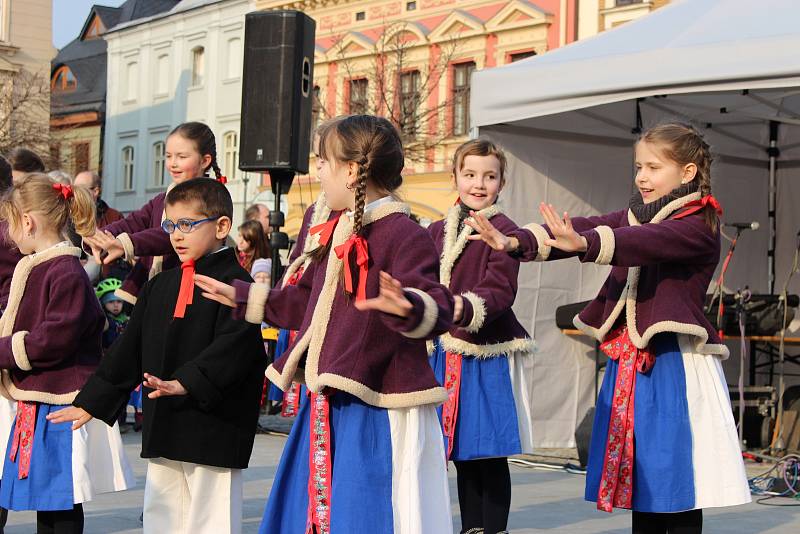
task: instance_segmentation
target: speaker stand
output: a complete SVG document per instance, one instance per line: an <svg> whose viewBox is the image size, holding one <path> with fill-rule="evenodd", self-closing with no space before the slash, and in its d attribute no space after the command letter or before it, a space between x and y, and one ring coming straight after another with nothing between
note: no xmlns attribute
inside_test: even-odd
<svg viewBox="0 0 800 534"><path fill-rule="evenodd" d="M271 284L273 288L277 286L283 273L281 262L280 251L288 248L289 244L288 235L280 230L285 225L285 216L281 209L281 195L288 194L295 175L295 171L284 169L269 169L271 187L274 197L274 205L269 218L271 228L270 241L272 261ZM257 433L283 433L258 424ZM275 355L276 342L269 339L268 344L271 354Z"/></svg>

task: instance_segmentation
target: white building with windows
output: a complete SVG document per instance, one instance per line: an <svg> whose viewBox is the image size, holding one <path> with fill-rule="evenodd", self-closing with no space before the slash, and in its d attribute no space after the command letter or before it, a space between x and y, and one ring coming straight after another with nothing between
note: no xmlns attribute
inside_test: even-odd
<svg viewBox="0 0 800 534"><path fill-rule="evenodd" d="M244 210L257 193L260 175L238 171L238 151L240 124L242 66L245 13L254 10L254 2L249 0L184 0L169 11L112 28L104 36L108 43L107 114L104 141L104 197L110 205L124 212L138 209L157 193L165 191L170 182L169 174L165 168L165 141L170 131L184 121L200 121L209 125L216 135L218 164L228 179L228 186L234 201L236 224L240 223Z"/></svg>

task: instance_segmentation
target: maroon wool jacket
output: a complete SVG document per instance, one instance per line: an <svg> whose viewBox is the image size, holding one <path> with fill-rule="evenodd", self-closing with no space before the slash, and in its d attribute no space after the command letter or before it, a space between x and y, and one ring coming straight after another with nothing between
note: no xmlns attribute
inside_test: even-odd
<svg viewBox="0 0 800 534"><path fill-rule="evenodd" d="M453 299L447 288L438 283L438 263L435 247L426 231L408 217L408 205L389 201L365 213L362 234L368 243L370 260L366 288L367 299L378 296L380 271L388 272L401 282L413 307L408 317L403 318L374 311L362 313L353 306L353 298L345 294L341 284L343 264L333 250L352 235L352 222L346 215L342 216L332 236L331 251L326 258L311 263L296 286L270 290L264 285L233 282L237 289L238 315L253 323L260 323L263 319L282 328L299 331L297 339L267 371L267 378L284 391L293 380L304 381L311 391L318 392L327 387L345 391L372 405L385 408L396 408L443 403L447 393L437 382L427 359L426 340L447 332L452 323Z"/></svg>
<svg viewBox="0 0 800 534"><path fill-rule="evenodd" d="M150 278L159 272L175 267L180 263L170 243L169 235L161 229L166 193L160 193L148 202L140 209L133 212L123 219L110 224L102 229L117 237L125 249L125 259L131 261L135 256L139 258L133 269L124 282L121 290L117 291L118 296L131 303L135 304L138 293L144 283Z"/></svg>
<svg viewBox="0 0 800 534"><path fill-rule="evenodd" d="M706 224L701 211L676 220L685 204L700 198L700 192L696 192L670 202L656 214L650 223L641 224L629 209L595 217L572 219L573 228L587 239L588 250L581 254L567 254L542 244L550 233L544 225L532 224L510 233L519 240L522 261L543 261L577 255L581 261L613 266L611 273L598 295L574 320L575 326L591 337L601 341L618 324L625 320L632 342L640 349L646 348L653 336L663 332L691 335L698 353L728 356L728 350L703 312L706 292L719 260L721 237Z"/></svg>
<svg viewBox="0 0 800 534"><path fill-rule="evenodd" d="M102 354L101 338L105 323L105 317L89 280L79 260L81 249L64 244L52 247L40 253L24 256L15 269L8 305L0 322L0 366L3 370L0 391L11 399L42 402L50 404L70 404L98 365Z"/></svg>
<svg viewBox="0 0 800 534"><path fill-rule="evenodd" d="M7 304L11 285L12 275L17 264L23 256L19 251L8 235L8 225L6 221L0 221L0 313L5 309Z"/></svg>
<svg viewBox="0 0 800 534"><path fill-rule="evenodd" d="M440 282L448 286L454 295L461 295L464 303L462 317L448 332L439 338L445 351L480 357L488 357L506 354L515 351L533 351L533 343L511 309L516 297L519 262L504 252L496 251L481 241L470 241L466 238L474 232L467 224L458 234L459 206L453 206L445 219L432 223L428 229L441 259ZM517 229L517 225L506 216L499 212L499 208L495 205L481 211L499 231L507 234Z"/></svg>

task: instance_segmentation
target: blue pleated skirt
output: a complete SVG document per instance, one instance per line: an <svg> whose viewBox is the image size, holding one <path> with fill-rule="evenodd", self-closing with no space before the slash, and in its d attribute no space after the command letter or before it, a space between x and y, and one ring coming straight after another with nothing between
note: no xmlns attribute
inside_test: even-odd
<svg viewBox="0 0 800 534"><path fill-rule="evenodd" d="M682 352L675 333L663 333L653 337L649 347L656 355L655 365L646 373L636 375L634 407L634 462L632 510L645 512L677 512L700 508L741 504L751 500L740 452L727 389L718 356ZM617 361L609 360L598 398L590 446L585 493L586 500L596 502L604 465L612 403L618 369Z"/></svg>
<svg viewBox="0 0 800 534"><path fill-rule="evenodd" d="M417 532L452 532L446 470L440 432L434 409L430 406L393 410L374 407L347 393L337 392L330 399L330 420L332 449L331 532L359 532L375 534L409 534ZM310 402L304 400L286 443L270 493L259 532L263 534L302 534L306 527L308 502Z"/></svg>
<svg viewBox="0 0 800 534"><path fill-rule="evenodd" d="M495 457L504 457L522 453L519 422L508 358L504 356L485 358L465 356L462 358L459 403L451 460L462 461ZM446 365L446 351L437 343L434 351L429 360L438 381L444 385ZM441 420L442 407L437 410ZM446 451L448 437L444 437Z"/></svg>
<svg viewBox="0 0 800 534"><path fill-rule="evenodd" d="M46 511L71 510L74 504L90 501L97 493L125 490L134 486L135 479L127 460L117 426L109 427L104 423L94 419L75 432L71 428L72 422L53 424L45 418L48 414L62 409L67 406L39 403L37 407L34 435L28 476L21 480L18 476L19 453L13 462L6 453L4 460L2 482L0 486L0 506L12 510L29 510ZM16 424L15 420L8 438L7 452L10 453Z"/></svg>

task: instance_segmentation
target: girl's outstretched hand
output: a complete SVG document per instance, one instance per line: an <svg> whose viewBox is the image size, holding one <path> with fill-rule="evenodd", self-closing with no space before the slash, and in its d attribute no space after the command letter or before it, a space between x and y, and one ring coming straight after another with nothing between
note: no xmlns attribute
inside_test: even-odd
<svg viewBox="0 0 800 534"><path fill-rule="evenodd" d="M395 279L390 275L382 271L380 273L380 289L378 297L355 302L355 307L359 310L364 311L375 310L403 317L407 317L413 306L409 300L404 295L402 286L399 281Z"/></svg>
<svg viewBox="0 0 800 534"><path fill-rule="evenodd" d="M235 300L235 288L228 284L219 281L213 278L199 274L195 274L194 280L196 285L202 290L202 295L207 298L228 306L233 308L237 307Z"/></svg>
<svg viewBox="0 0 800 534"><path fill-rule="evenodd" d="M572 224L567 212L564 212L563 218L558 216L553 206L542 202L539 208L542 215L554 238L545 240L544 244L561 250L567 252L583 252L587 250L588 244L585 238L579 234L573 229Z"/></svg>
<svg viewBox="0 0 800 534"><path fill-rule="evenodd" d="M514 242L516 240L505 235L496 229L489 220L484 215L470 211L471 219L465 219L465 224L471 227L476 233L467 237L471 241L482 240L494 250L510 252L517 248L518 244Z"/></svg>
<svg viewBox="0 0 800 534"><path fill-rule="evenodd" d="M47 420L53 423L57 423L72 422L72 430L77 430L87 423L94 417L82 408L71 406L51 413L46 416Z"/></svg>
<svg viewBox="0 0 800 534"><path fill-rule="evenodd" d="M90 246L93 255L98 264L102 265L104 264L108 265L121 258L125 255L122 243L114 236L110 232L99 230L92 236L83 238L84 243Z"/></svg>
<svg viewBox="0 0 800 534"><path fill-rule="evenodd" d="M164 396L176 396L187 395L187 391L183 385L177 380L164 381L148 373L144 373L144 385L154 390L148 394L148 398L155 399Z"/></svg>

